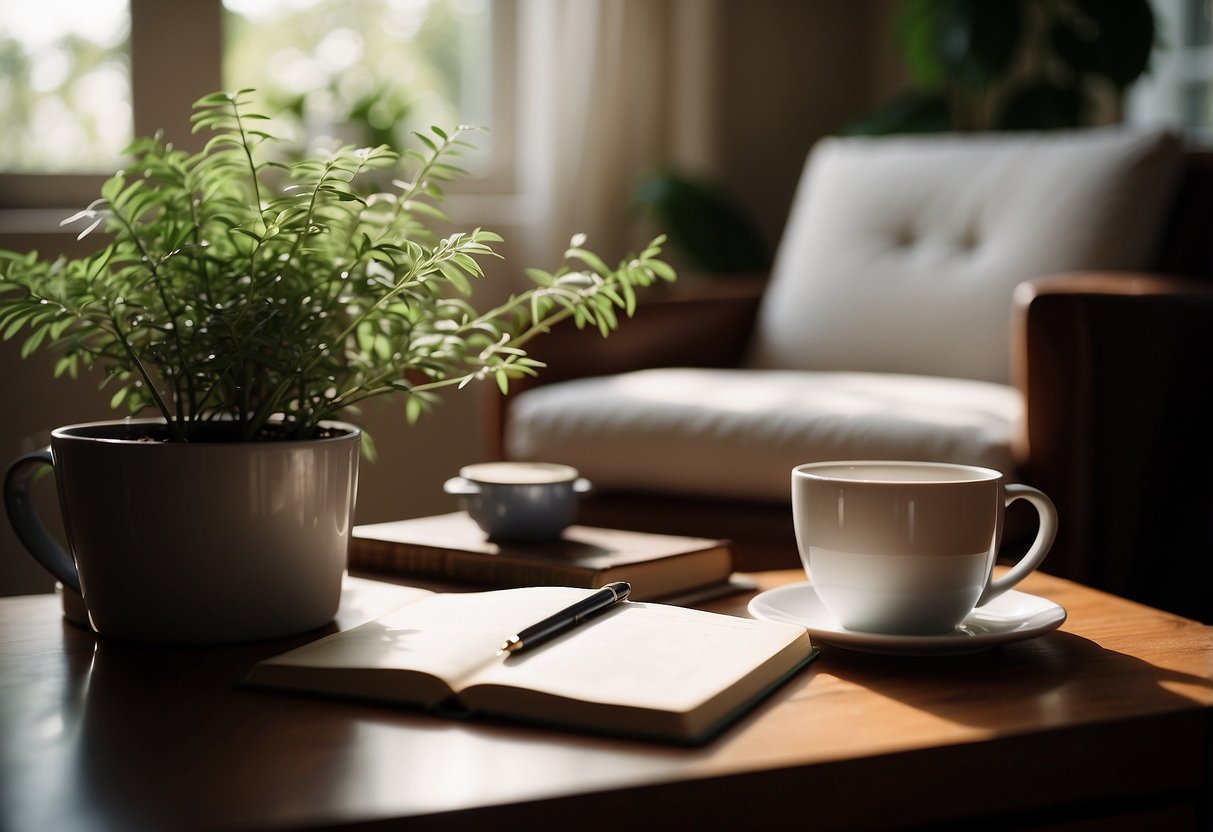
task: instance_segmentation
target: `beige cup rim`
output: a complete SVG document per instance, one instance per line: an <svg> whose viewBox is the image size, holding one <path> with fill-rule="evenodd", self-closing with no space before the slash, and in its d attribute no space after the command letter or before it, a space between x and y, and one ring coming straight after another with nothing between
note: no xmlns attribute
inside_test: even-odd
<svg viewBox="0 0 1213 832"><path fill-rule="evenodd" d="M575 481L580 477L578 470L572 466L558 463L534 462L497 461L470 464L460 468L459 473L462 478L478 483L492 485L560 485Z"/></svg>
<svg viewBox="0 0 1213 832"><path fill-rule="evenodd" d="M880 486L935 485L998 481L1005 477L1002 473L994 469L960 463L906 460L839 460L807 463L793 467L792 476L815 481ZM878 468L909 469L915 468L931 470L941 474L947 471L959 472L954 477L936 476L917 478L892 479L875 476L866 477L861 475L833 476L826 472L831 470L846 469L857 472L863 469L874 469Z"/></svg>

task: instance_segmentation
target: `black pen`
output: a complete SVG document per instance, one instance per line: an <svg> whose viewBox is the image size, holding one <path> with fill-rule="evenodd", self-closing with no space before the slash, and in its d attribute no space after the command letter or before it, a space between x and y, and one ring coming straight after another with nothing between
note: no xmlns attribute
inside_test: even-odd
<svg viewBox="0 0 1213 832"><path fill-rule="evenodd" d="M576 626L591 617L622 601L626 600L630 592L630 583L621 581L607 584L590 596L509 637L498 652L513 655L540 645Z"/></svg>

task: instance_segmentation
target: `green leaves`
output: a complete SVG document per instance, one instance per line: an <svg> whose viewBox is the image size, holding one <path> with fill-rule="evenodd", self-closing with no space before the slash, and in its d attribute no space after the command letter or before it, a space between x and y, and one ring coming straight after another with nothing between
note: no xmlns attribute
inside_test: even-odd
<svg viewBox="0 0 1213 832"><path fill-rule="evenodd" d="M505 392L511 378L534 374L542 365L526 355L525 344L564 317L607 334L636 309L638 288L675 277L660 257L662 239L613 268L579 241L570 247L558 272L529 271L534 287L482 315L469 301L501 236L480 228L437 236L428 223L450 224L440 207L443 184L466 174L458 159L473 146L466 140L471 128L432 128L402 154L386 146L339 149L287 166L263 155L264 146L275 139L251 104L252 90L203 96L195 105L194 130L213 133L202 152L191 155L171 148L157 135L133 143L131 164L105 182L98 199L64 222L83 224L82 237L104 226L109 239L89 256L45 262L32 253L0 252L0 338L23 336L23 356L48 347L61 353L53 372L75 376L82 367L102 366L112 406L134 412L155 408L183 440L211 419L233 419L251 441L269 419L284 419L291 436L310 437L319 423L370 397L400 395L408 422L416 421L438 402L438 390L488 380Z"/></svg>
<svg viewBox="0 0 1213 832"><path fill-rule="evenodd" d="M721 274L760 271L769 268L772 256L755 223L735 198L719 185L684 175L670 169L654 171L640 180L633 191L632 203L658 220L674 244L687 255L696 267L707 274Z"/></svg>
<svg viewBox="0 0 1213 832"><path fill-rule="evenodd" d="M843 130L848 134L987 129L1043 129L1080 126L1091 122L1099 97L1116 98L1148 69L1155 42L1155 20L1148 0L901 0L895 23L896 40L915 86Z"/></svg>
<svg viewBox="0 0 1213 832"><path fill-rule="evenodd" d="M1021 2L1008 0L992 3L987 0L908 0L900 9L899 30L909 67L919 82L928 87L940 85L946 77L958 78L965 86L980 87L988 84L1008 68L1015 55L1024 32L1025 24Z"/></svg>

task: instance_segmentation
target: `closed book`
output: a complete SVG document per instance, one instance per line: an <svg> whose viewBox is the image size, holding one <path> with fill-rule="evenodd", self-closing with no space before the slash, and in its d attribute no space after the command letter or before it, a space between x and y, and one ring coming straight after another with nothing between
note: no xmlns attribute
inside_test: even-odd
<svg viewBox="0 0 1213 832"><path fill-rule="evenodd" d="M421 709L446 717L503 719L611 734L623 734L679 743L701 743L715 735L817 655L805 628L796 625L750 619L661 604L625 601L551 641L521 654L501 655L503 639L589 596L593 590L562 587L530 587L466 593L434 593L414 588L414 600L366 624L318 640L257 664L244 682L251 686L380 702Z"/></svg>
<svg viewBox="0 0 1213 832"><path fill-rule="evenodd" d="M619 579L630 582L634 600L662 599L707 587L726 585L733 570L732 546L727 540L647 533L573 525L567 528L558 541L525 543L498 543L491 541L465 512L356 526L350 543L349 568L408 577L433 579L471 586L498 588L544 585L595 588Z"/></svg>

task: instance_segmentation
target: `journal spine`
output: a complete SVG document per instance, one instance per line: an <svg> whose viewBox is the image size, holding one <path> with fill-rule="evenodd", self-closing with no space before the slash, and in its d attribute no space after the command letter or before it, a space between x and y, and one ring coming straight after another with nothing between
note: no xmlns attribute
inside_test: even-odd
<svg viewBox="0 0 1213 832"><path fill-rule="evenodd" d="M393 541L356 537L350 543L349 568L396 575L429 578L479 586L509 587L542 585L594 587L600 575L597 571L557 564L518 561L495 555L444 550Z"/></svg>

